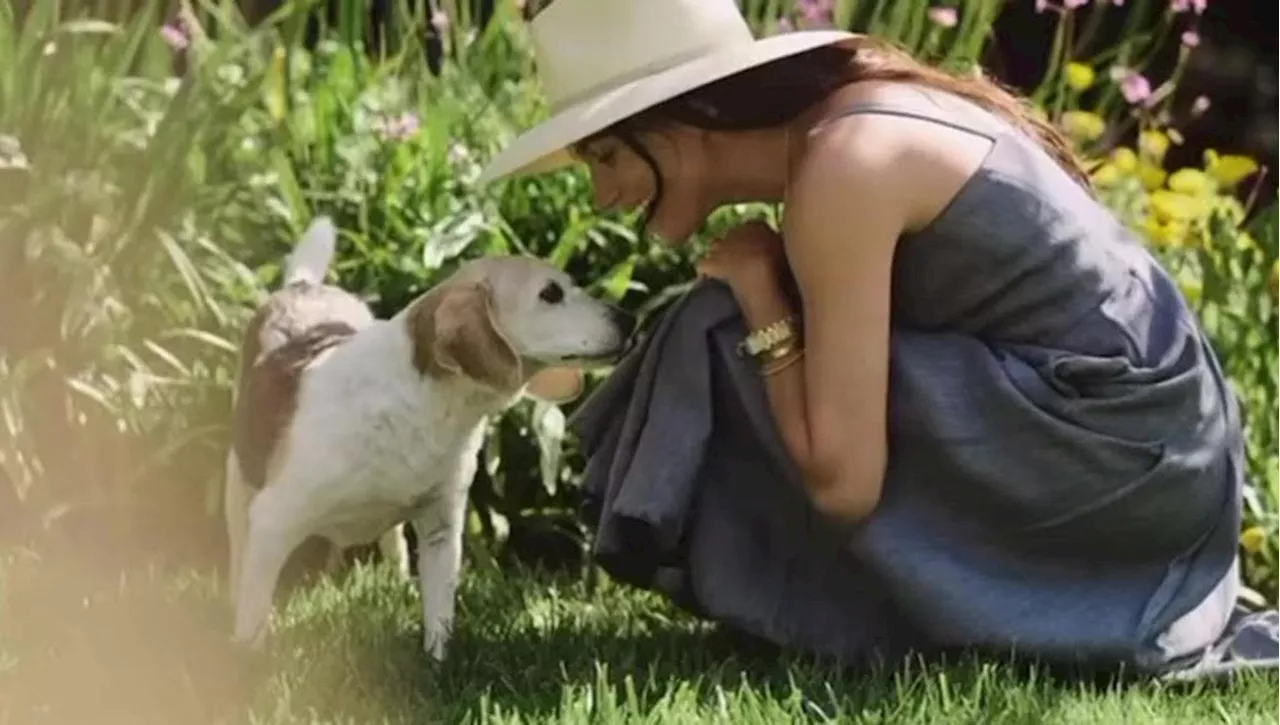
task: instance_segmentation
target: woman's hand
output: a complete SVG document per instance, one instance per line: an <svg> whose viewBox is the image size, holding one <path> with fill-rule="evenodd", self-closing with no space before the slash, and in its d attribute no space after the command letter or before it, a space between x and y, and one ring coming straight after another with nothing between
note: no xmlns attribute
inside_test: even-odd
<svg viewBox="0 0 1280 725"><path fill-rule="evenodd" d="M772 301L778 294L781 274L787 263L783 238L763 221L752 221L733 228L713 244L709 253L697 263L697 270L704 276L720 279L730 287L742 307L752 307L764 300Z"/></svg>

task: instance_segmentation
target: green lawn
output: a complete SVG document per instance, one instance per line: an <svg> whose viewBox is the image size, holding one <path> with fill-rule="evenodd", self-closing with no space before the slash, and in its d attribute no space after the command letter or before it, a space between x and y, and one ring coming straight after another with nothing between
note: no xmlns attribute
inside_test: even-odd
<svg viewBox="0 0 1280 725"><path fill-rule="evenodd" d="M427 723L731 723L838 722L863 723L1276 723L1276 677L1254 679L1229 687L1088 686L1056 683L1044 675L1021 674L990 664L924 667L878 675L859 675L764 654L735 651L728 640L651 597L606 583L593 593L580 583L469 571L462 586L457 634L450 661L437 669L420 652L415 591L381 570L359 569L341 586L326 581L298 592L277 619L269 652L253 658L227 645L228 614L208 577L137 574L125 576L30 562L9 566L0 630L0 725L52 723Z"/></svg>

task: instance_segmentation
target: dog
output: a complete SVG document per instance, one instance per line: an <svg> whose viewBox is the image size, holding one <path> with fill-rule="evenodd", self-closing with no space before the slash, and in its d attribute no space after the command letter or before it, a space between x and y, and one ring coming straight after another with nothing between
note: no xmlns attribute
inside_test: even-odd
<svg viewBox="0 0 1280 725"><path fill-rule="evenodd" d="M283 283L260 304L245 331L235 406L233 439L225 464L225 506L235 641L257 649L263 642L280 573L291 552L310 536L327 540L337 550L377 542L382 554L408 575L408 559L401 525L412 522L417 536L424 651L442 661L452 626L468 495L488 420L528 395L555 403L574 399L583 389L583 369L613 361L624 352L636 325L634 317L576 287L565 273L538 260L516 255L472 260L388 319L378 319L361 299L324 281L335 252L337 232L330 218L317 217L284 263Z"/></svg>

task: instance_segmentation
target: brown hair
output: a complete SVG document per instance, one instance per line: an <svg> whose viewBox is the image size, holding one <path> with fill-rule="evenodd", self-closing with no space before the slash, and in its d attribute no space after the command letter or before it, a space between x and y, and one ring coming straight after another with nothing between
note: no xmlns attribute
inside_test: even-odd
<svg viewBox="0 0 1280 725"><path fill-rule="evenodd" d="M923 63L893 44L864 35L845 43L821 47L755 67L685 93L639 113L585 139L579 145L604 136L615 136L643 159L654 175L656 186L654 203L649 206L651 215L662 198L662 178L652 157L636 139L636 131L657 128L672 121L702 129L724 131L761 129L786 123L843 86L859 81L876 80L910 83L937 89L964 98L1010 122L1036 140L1070 176L1088 190L1093 189L1087 171L1074 154L1066 137L1046 121L1038 118L1018 95L983 75L954 73Z"/></svg>

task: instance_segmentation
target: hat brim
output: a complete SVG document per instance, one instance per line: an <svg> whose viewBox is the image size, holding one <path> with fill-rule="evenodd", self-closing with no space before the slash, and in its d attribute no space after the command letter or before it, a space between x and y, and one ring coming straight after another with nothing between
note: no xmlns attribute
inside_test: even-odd
<svg viewBox="0 0 1280 725"><path fill-rule="evenodd" d="M694 89L756 66L818 47L855 39L856 35L842 31L796 31L764 38L745 46L725 49L606 91L570 106L521 134L488 162L476 182L481 186L501 179L549 172L573 163L574 159L567 150L571 145L639 112Z"/></svg>

